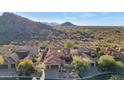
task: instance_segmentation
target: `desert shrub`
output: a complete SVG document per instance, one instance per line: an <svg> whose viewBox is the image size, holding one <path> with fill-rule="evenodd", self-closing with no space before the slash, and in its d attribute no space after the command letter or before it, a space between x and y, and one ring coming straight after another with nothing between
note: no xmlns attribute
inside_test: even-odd
<svg viewBox="0 0 124 93"><path fill-rule="evenodd" d="M65 47L68 48L73 48L75 43L75 42L71 40L67 40L64 44Z"/></svg>

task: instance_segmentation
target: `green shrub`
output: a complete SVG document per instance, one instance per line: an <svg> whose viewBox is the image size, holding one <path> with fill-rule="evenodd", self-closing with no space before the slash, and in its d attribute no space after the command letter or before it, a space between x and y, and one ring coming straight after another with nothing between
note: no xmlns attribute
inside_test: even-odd
<svg viewBox="0 0 124 93"><path fill-rule="evenodd" d="M100 57L98 61L98 67L103 71L113 72L116 71L123 71L124 69L124 63L120 61L116 61L114 57L109 55L104 55Z"/></svg>
<svg viewBox="0 0 124 93"><path fill-rule="evenodd" d="M91 64L90 66L90 60L87 58L82 58L79 56L74 56L73 59L73 61L71 65L72 65L72 67L74 70L75 71L82 77L85 73L86 72L88 72L86 71L90 68Z"/></svg>
<svg viewBox="0 0 124 93"><path fill-rule="evenodd" d="M105 55L104 55L100 57L98 61L98 67L103 71L107 71L112 72L110 71L115 71L115 62L116 62L113 56Z"/></svg>

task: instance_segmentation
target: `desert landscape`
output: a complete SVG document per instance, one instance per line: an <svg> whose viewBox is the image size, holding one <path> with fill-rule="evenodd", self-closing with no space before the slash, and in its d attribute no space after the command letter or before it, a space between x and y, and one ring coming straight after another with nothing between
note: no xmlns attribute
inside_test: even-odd
<svg viewBox="0 0 124 93"><path fill-rule="evenodd" d="M99 26L93 25L95 26L78 25L68 21L68 20L63 23L49 22L42 22L34 21L29 18L24 17L17 14L13 13L4 12L0 17L0 79L5 80L33 80L31 79L38 80L123 80L124 78L124 26Z"/></svg>

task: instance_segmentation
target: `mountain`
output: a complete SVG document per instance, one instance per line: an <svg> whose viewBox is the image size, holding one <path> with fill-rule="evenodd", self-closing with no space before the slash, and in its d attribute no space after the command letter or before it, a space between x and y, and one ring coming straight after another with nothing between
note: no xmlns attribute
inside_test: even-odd
<svg viewBox="0 0 124 93"><path fill-rule="evenodd" d="M62 23L61 26L76 26L70 22L64 22L66 23Z"/></svg>
<svg viewBox="0 0 124 93"><path fill-rule="evenodd" d="M0 17L0 44L4 44L12 42L19 42L26 41L30 43L29 41L36 40L44 41L45 40L50 41L51 44L57 46L63 46L65 41L69 39L72 40L74 40L78 45L79 43L81 47L83 45L90 46L91 44L93 45L101 42L105 42L102 44L113 45L124 45L124 27L118 27L100 26L78 26L73 24L69 22L66 22L62 24L59 26L51 26L45 23L41 22L36 22L23 17L17 15L12 13L3 13ZM54 23L51 25L55 25Z"/></svg>
<svg viewBox="0 0 124 93"><path fill-rule="evenodd" d="M53 28L52 27L40 22L35 22L26 18L22 17L12 13L8 13L7 12L3 13L0 17L0 44L7 43L5 42L17 41L15 42L22 41L28 41L33 39L42 40L51 40L59 38L65 36L65 33L63 31L57 30Z"/></svg>

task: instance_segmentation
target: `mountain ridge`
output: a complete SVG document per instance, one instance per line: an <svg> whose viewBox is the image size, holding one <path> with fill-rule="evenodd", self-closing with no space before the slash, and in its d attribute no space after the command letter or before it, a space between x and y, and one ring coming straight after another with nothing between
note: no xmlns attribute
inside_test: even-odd
<svg viewBox="0 0 124 93"><path fill-rule="evenodd" d="M61 31L55 29L50 26L40 22L37 22L30 20L27 18L22 17L12 13L4 12L6 13L3 13L0 17L0 40L3 40L0 43L8 42L13 41L27 41L32 39L43 40L52 40L58 38L57 36L64 36L65 33ZM7 37L8 39L5 38Z"/></svg>

